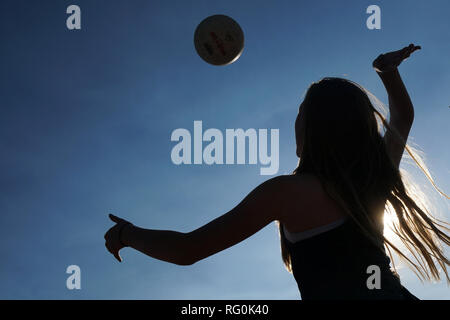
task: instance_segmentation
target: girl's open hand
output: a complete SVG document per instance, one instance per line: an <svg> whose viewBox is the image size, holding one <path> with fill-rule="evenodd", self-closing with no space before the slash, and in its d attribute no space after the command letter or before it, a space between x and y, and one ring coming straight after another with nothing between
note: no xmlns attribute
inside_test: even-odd
<svg viewBox="0 0 450 320"><path fill-rule="evenodd" d="M123 228L127 225L131 223L123 219L113 215L109 213L109 218L117 224L108 230L104 236L105 241L105 245L108 251L120 262L122 261L119 251L126 246L121 242L120 238L120 234Z"/></svg>
<svg viewBox="0 0 450 320"><path fill-rule="evenodd" d="M414 52L422 47L411 44L408 46L403 48L403 49L379 55L373 62L373 66L377 72L387 72L395 70L398 66Z"/></svg>

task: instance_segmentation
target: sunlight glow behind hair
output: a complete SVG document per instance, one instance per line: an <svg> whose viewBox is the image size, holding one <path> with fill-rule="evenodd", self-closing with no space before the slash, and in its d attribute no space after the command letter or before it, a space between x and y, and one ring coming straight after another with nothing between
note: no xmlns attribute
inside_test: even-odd
<svg viewBox="0 0 450 320"><path fill-rule="evenodd" d="M407 195L414 199L415 203L431 218L442 223L444 216L438 211L438 206L434 206L430 200L431 194L424 192L426 185L420 185L416 182L418 177L414 175L409 171L400 167L399 170ZM410 259L417 261L421 266L427 265L420 255L415 255L412 250L408 250L409 245L402 241L398 231L400 230L399 221L393 206L388 201L386 204L383 218L384 226L384 236ZM403 154L401 164L411 166L411 169L421 169L422 172L438 193L443 197L449 199L448 195L441 191L435 183L424 159L425 153L418 149L418 147L413 147L405 140L405 150L407 152ZM354 83L366 93L375 109L383 116L385 121L388 122L387 117L387 109L383 103L374 95L369 91L357 83ZM385 245L391 258L393 266L395 270L404 268L409 263L402 257L397 254L393 256L389 247ZM379 115L376 115L380 135L386 133L387 129ZM394 261L395 257L399 257L401 261ZM443 244L437 241L441 249ZM438 272L442 272L441 267ZM410 136L408 140L412 140Z"/></svg>

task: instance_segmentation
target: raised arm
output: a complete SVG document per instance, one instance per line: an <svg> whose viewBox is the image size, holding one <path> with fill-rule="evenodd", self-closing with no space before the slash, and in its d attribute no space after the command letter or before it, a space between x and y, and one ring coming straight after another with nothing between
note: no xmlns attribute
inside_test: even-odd
<svg viewBox="0 0 450 320"><path fill-rule="evenodd" d="M111 220L117 223L105 235L107 249L121 262L119 251L124 247L129 246L151 257L180 265L189 265L230 247L249 237L274 220L282 220L283 209L282 202L285 175L268 180L261 184L243 199L235 208L205 225L189 233L164 230L154 230L139 228L120 218L110 215Z"/></svg>
<svg viewBox="0 0 450 320"><path fill-rule="evenodd" d="M394 132L387 130L384 137L388 154L397 168L400 163L405 147L406 142L414 119L414 108L406 88L397 69L399 65L415 51L421 48L411 43L409 46L397 51L387 53L381 55L373 62L373 66L380 77L388 93L389 105L389 126ZM395 137L397 133L400 137Z"/></svg>

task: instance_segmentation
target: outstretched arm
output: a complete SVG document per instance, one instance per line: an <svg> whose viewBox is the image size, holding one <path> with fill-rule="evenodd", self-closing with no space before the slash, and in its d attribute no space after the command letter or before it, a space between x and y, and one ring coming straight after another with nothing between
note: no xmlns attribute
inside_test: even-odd
<svg viewBox="0 0 450 320"><path fill-rule="evenodd" d="M402 80L397 67L415 51L422 48L411 43L409 46L397 51L387 53L381 55L373 62L373 66L380 77L388 93L389 105L389 127L396 132L387 130L384 138L388 153L395 166L399 166L414 117L414 108L406 88ZM395 136L397 132L401 139Z"/></svg>
<svg viewBox="0 0 450 320"><path fill-rule="evenodd" d="M139 228L120 218L110 215L111 220L117 223L105 234L106 246L111 253L121 262L119 251L127 245L151 257L180 265L189 265L234 245L249 237L274 220L282 220L282 202L284 176L280 176L269 180L261 184L242 200L235 208L205 225L189 233L163 230L154 230Z"/></svg>

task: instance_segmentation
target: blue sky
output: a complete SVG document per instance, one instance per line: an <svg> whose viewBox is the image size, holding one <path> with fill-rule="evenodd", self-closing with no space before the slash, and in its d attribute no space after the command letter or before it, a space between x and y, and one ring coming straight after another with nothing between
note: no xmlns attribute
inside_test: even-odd
<svg viewBox="0 0 450 320"><path fill-rule="evenodd" d="M103 235L112 224L106 216L110 211L144 228L191 231L231 209L251 190L269 177L259 175L259 165L175 166L170 159L172 130L185 127L192 132L194 120L203 120L203 128L276 128L280 130L280 174L290 173L297 163L293 127L298 107L309 84L325 76L346 77L366 87L382 101L387 102L386 93L371 66L372 60L381 52L399 48L413 42L424 47L400 68L417 110L410 141L421 146L437 184L446 192L450 192L449 148L450 54L448 1L237 1L140 1L33 1L8 0L0 2L0 33L2 41L0 52L0 240L0 299L299 299L299 293L292 275L285 271L280 258L277 228L271 224L244 242L186 268L152 259L130 249L121 251L124 262L119 264L105 249ZM228 14L241 25L245 35L245 48L240 60L223 68L208 65L196 55L193 43L194 28L205 18L214 14ZM421 299L449 299L450 291L445 282L423 285L408 269L400 269L403 284ZM70 31L66 28L66 8L73 3L79 5L82 13L82 30ZM73 263L81 267L81 290L67 290L65 269ZM371 3L381 6L382 30L368 30L366 9ZM448 221L450 216L448 203L436 196L436 205ZM419 182L428 190L430 186L417 171Z"/></svg>

